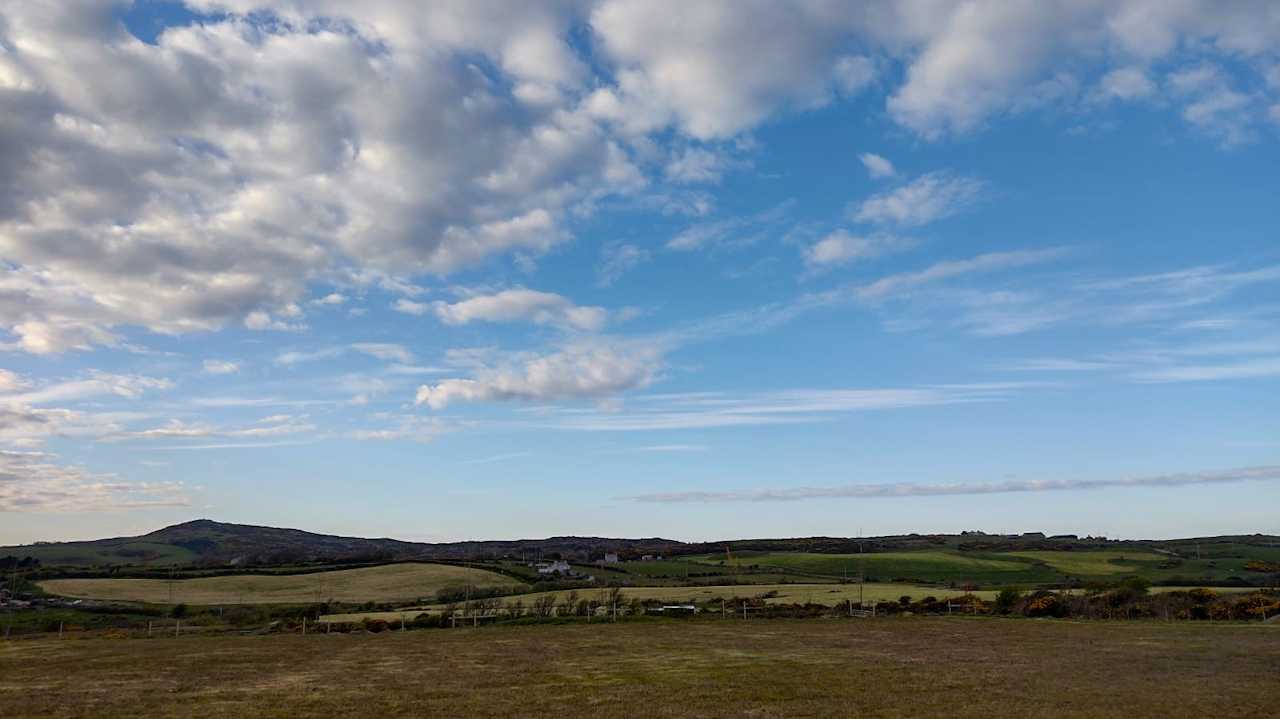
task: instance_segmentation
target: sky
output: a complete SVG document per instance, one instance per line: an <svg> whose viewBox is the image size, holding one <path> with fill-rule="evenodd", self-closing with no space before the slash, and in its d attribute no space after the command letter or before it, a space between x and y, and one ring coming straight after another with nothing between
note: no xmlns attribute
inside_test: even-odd
<svg viewBox="0 0 1280 719"><path fill-rule="evenodd" d="M0 544L136 534L194 518L423 541L589 535L686 539L982 531L1050 531L1132 538L1280 531L1280 5L1188 0L899 2L590 0L540 3L251 0L168 2L0 0Z"/></svg>

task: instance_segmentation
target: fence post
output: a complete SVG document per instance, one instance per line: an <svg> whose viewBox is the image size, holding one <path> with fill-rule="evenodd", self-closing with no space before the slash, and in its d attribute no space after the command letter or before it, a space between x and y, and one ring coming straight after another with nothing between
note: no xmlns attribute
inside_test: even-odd
<svg viewBox="0 0 1280 719"><path fill-rule="evenodd" d="M175 638L180 636L180 626L181 624L180 619L175 619Z"/></svg>
<svg viewBox="0 0 1280 719"><path fill-rule="evenodd" d="M743 617L745 621L746 618L747 620L747 609L745 600L742 604Z"/></svg>
<svg viewBox="0 0 1280 719"><path fill-rule="evenodd" d="M61 639L63 635L63 622L60 621L59 624L58 634L58 638Z"/></svg>
<svg viewBox="0 0 1280 719"><path fill-rule="evenodd" d="M152 636L153 622L149 620L148 625L148 635L147 633L148 638L151 638Z"/></svg>

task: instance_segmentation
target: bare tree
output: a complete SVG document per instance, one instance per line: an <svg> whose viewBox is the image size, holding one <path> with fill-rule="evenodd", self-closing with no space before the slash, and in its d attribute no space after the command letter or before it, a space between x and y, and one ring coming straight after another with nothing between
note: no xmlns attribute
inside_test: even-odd
<svg viewBox="0 0 1280 719"><path fill-rule="evenodd" d="M549 617L553 616L557 598L557 594L551 593L539 597L533 602L532 606L534 615L538 617Z"/></svg>

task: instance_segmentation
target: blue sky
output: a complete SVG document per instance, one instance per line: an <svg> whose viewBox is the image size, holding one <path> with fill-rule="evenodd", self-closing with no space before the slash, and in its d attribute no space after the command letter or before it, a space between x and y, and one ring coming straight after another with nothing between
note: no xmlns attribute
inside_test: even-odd
<svg viewBox="0 0 1280 719"><path fill-rule="evenodd" d="M983 529L1161 537L1280 530L1280 237L1280 16L1270 4L1014 3L639 2L360 4L299 0L187 3L25 3L0 10L0 543L131 534L196 517L422 541L584 534L701 539Z"/></svg>

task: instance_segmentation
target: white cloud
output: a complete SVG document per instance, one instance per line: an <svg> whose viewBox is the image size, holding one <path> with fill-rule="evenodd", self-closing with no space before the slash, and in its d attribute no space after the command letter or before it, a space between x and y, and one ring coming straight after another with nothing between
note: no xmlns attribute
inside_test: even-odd
<svg viewBox="0 0 1280 719"><path fill-rule="evenodd" d="M989 386L936 386L912 388L866 389L800 389L737 396L717 393L639 396L622 408L588 414L576 413L558 418L552 426L587 431L662 431L809 423L827 421L842 414L915 408L962 403L1002 401L1026 385L1017 383Z"/></svg>
<svg viewBox="0 0 1280 719"><path fill-rule="evenodd" d="M424 315L431 311L432 306L428 303L423 303L410 300L404 298L400 298L393 303L392 309L398 312L419 316Z"/></svg>
<svg viewBox="0 0 1280 719"><path fill-rule="evenodd" d="M355 343L349 346L352 350L383 360L397 362L403 364L411 364L414 360L414 355L402 345L390 343L369 343Z"/></svg>
<svg viewBox="0 0 1280 719"><path fill-rule="evenodd" d="M878 73L877 63L873 59L863 56L845 56L838 59L835 64L833 70L835 84L840 93L846 96L854 96L869 87L876 80Z"/></svg>
<svg viewBox="0 0 1280 719"><path fill-rule="evenodd" d="M609 312L601 307L575 305L562 295L525 289L512 289L489 295L476 296L454 303L437 302L433 304L433 311L442 322L451 325L464 325L475 321L498 322L525 321L541 324L549 324L590 331L601 329L608 322Z"/></svg>
<svg viewBox="0 0 1280 719"><path fill-rule="evenodd" d="M286 414L267 418L247 427L221 427L203 423L190 423L177 419L173 419L163 425L147 429L116 433L105 438L112 441L138 439L182 439L216 437L237 437L242 438L271 437L313 432L318 428L313 423L297 421Z"/></svg>
<svg viewBox="0 0 1280 719"><path fill-rule="evenodd" d="M775 231L778 223L790 213L795 204L794 200L787 200L752 215L694 224L683 230L665 244L668 250L687 251L722 245L748 244L757 240L762 233Z"/></svg>
<svg viewBox="0 0 1280 719"><path fill-rule="evenodd" d="M1149 98L1157 92L1156 85L1147 75L1143 68L1131 66L1114 70L1107 73L1100 79L1096 96L1101 99L1116 99L1129 101Z"/></svg>
<svg viewBox="0 0 1280 719"><path fill-rule="evenodd" d="M41 405L56 402L67 402L99 397L116 397L135 400L146 392L166 390L174 386L169 379L130 374L126 375L109 373L93 370L80 378L27 387L25 390L0 396L0 402L28 405Z"/></svg>
<svg viewBox="0 0 1280 719"><path fill-rule="evenodd" d="M1280 357L1264 357L1237 362L1201 365L1181 365L1134 372L1133 377L1142 382L1160 383L1209 381L1274 377L1280 377Z"/></svg>
<svg viewBox="0 0 1280 719"><path fill-rule="evenodd" d="M825 236L805 250L804 257L806 264L811 268L819 268L840 265L859 260L871 259L910 248L916 244L911 239L888 235L855 236L844 230L838 230Z"/></svg>
<svg viewBox="0 0 1280 719"><path fill-rule="evenodd" d="M896 171L892 163L887 159L877 154L868 152L864 152L859 155L859 159L872 178L877 179L894 176Z"/></svg>
<svg viewBox="0 0 1280 719"><path fill-rule="evenodd" d="M18 391L29 386L29 382L15 372L6 369L0 368L0 393L9 393Z"/></svg>
<svg viewBox="0 0 1280 719"><path fill-rule="evenodd" d="M208 359L203 361L202 367L205 374L217 375L234 374L240 370L239 363L223 360Z"/></svg>
<svg viewBox="0 0 1280 719"><path fill-rule="evenodd" d="M280 366L290 366L338 357L345 353L346 348L340 347L330 347L309 351L300 351L296 350L283 352L276 356L274 363Z"/></svg>
<svg viewBox="0 0 1280 719"><path fill-rule="evenodd" d="M335 306L344 304L348 298L340 293L331 293L329 294L311 301L311 304L326 306Z"/></svg>
<svg viewBox="0 0 1280 719"><path fill-rule="evenodd" d="M457 428L436 417L422 417L410 415L402 415L393 418L387 426L374 429L361 429L350 432L347 436L351 439L363 441L402 441L429 442Z"/></svg>
<svg viewBox="0 0 1280 719"><path fill-rule="evenodd" d="M911 227L925 225L956 214L975 204L983 195L985 184L980 180L943 171L930 173L891 191L873 196L864 201L853 214L855 221Z"/></svg>
<svg viewBox="0 0 1280 719"><path fill-rule="evenodd" d="M661 352L659 348L641 345L611 345L593 343L571 346L551 354L519 358L495 366L479 368L472 378L447 379L433 385L423 385L417 390L416 403L438 411L455 402L528 400L549 401L605 397L648 385L656 378L661 368Z"/></svg>
<svg viewBox="0 0 1280 719"><path fill-rule="evenodd" d="M144 483L126 482L112 475L97 475L75 466L58 463L56 456L45 453L0 450L0 512L50 513L119 511L128 509L190 506L191 501L184 486L178 482Z"/></svg>
<svg viewBox="0 0 1280 719"><path fill-rule="evenodd" d="M686 148L681 154L671 159L663 171L668 180L682 184L705 183L718 183L730 164L725 158L718 154L703 148Z"/></svg>
<svg viewBox="0 0 1280 719"><path fill-rule="evenodd" d="M1280 466L1262 466L1236 469L1109 479L1069 479L1009 480L989 482L961 482L944 484L890 483L849 485L830 487L796 487L727 491L674 491L640 495L629 498L637 501L663 503L708 502L769 502L817 499L854 498L860 499L914 497L979 495L1030 492L1080 491L1114 488L1160 488L1280 480Z"/></svg>
<svg viewBox="0 0 1280 719"><path fill-rule="evenodd" d="M598 264L596 268L597 286L606 287L613 285L625 274L650 259L650 252L635 245L627 244L610 244L602 247Z"/></svg>
<svg viewBox="0 0 1280 719"><path fill-rule="evenodd" d="M1223 69L1212 63L1203 63L1171 72L1166 79L1173 95L1185 102L1181 114L1187 122L1220 139L1224 145L1235 145L1252 141L1255 137L1253 109L1258 99L1234 88L1231 79Z"/></svg>
<svg viewBox="0 0 1280 719"><path fill-rule="evenodd" d="M996 365L1000 369L1010 371L1043 372L1086 372L1113 369L1117 366L1112 362L1082 360L1066 358L1037 358L1005 362Z"/></svg>
<svg viewBox="0 0 1280 719"><path fill-rule="evenodd" d="M853 13L843 4L797 0L602 0L562 3L409 3L375 0L354 5L325 0L191 0L210 15L144 43L129 35L112 4L8 3L0 20L0 79L6 110L0 133L0 275L0 326L12 336L4 347L43 355L118 343L126 327L174 335L243 324L250 329L301 330L297 305L337 273L409 284L416 275L450 273L509 255L524 264L572 237L572 223L612 196L672 198L653 182L667 179L662 159L696 141L733 139L782 113L821 107L877 82L889 85L888 115L927 139L977 129L994 117L1058 103L1080 110L1077 91L1096 75L1103 93L1136 98L1150 91L1139 74L1167 67L1192 48L1200 65L1176 68L1156 87L1190 124L1232 145L1254 140L1267 116L1276 117L1274 57L1280 31L1260 4L1210 2L868 2ZM670 181L713 181L723 170L695 144L670 165ZM868 209L867 219L907 225L942 216L926 207L921 215L885 202ZM677 197L670 208L705 213L709 203ZM705 245L692 235L672 247ZM574 41L586 29L592 42Z"/></svg>
<svg viewBox="0 0 1280 719"><path fill-rule="evenodd" d="M267 312L255 310L244 317L244 326L248 329L256 331L272 330L277 331L299 331L305 328L304 325L288 322L274 318Z"/></svg>
<svg viewBox="0 0 1280 719"><path fill-rule="evenodd" d="M0 143L16 150L0 160L0 254L8 264L0 278L0 325L12 331L25 351L48 353L115 342L115 327L131 325L171 334L218 329L235 320L252 329L300 329L287 312L304 297L307 283L325 272L350 266L409 274L450 272L508 251L535 255L568 238L563 219L575 204L634 187L642 180L625 152L592 118L572 107L586 70L568 43L570 14L562 8L368 3L347 23L351 8L326 2L218 2L224 14L162 32L153 46L133 39L108 5L76 9L31 5L7 6L3 12L4 75L18 72L22 82L8 84ZM285 21L264 26L250 12L274 6ZM470 57L492 59L498 77L488 77Z"/></svg>
<svg viewBox="0 0 1280 719"><path fill-rule="evenodd" d="M854 291L857 298L865 300L877 300L943 280L973 273L987 272L1024 266L1046 262L1063 257L1065 250L1058 248L1043 250L1026 250L988 253L963 260L949 260L936 263L922 270L885 276L871 283L859 287Z"/></svg>

